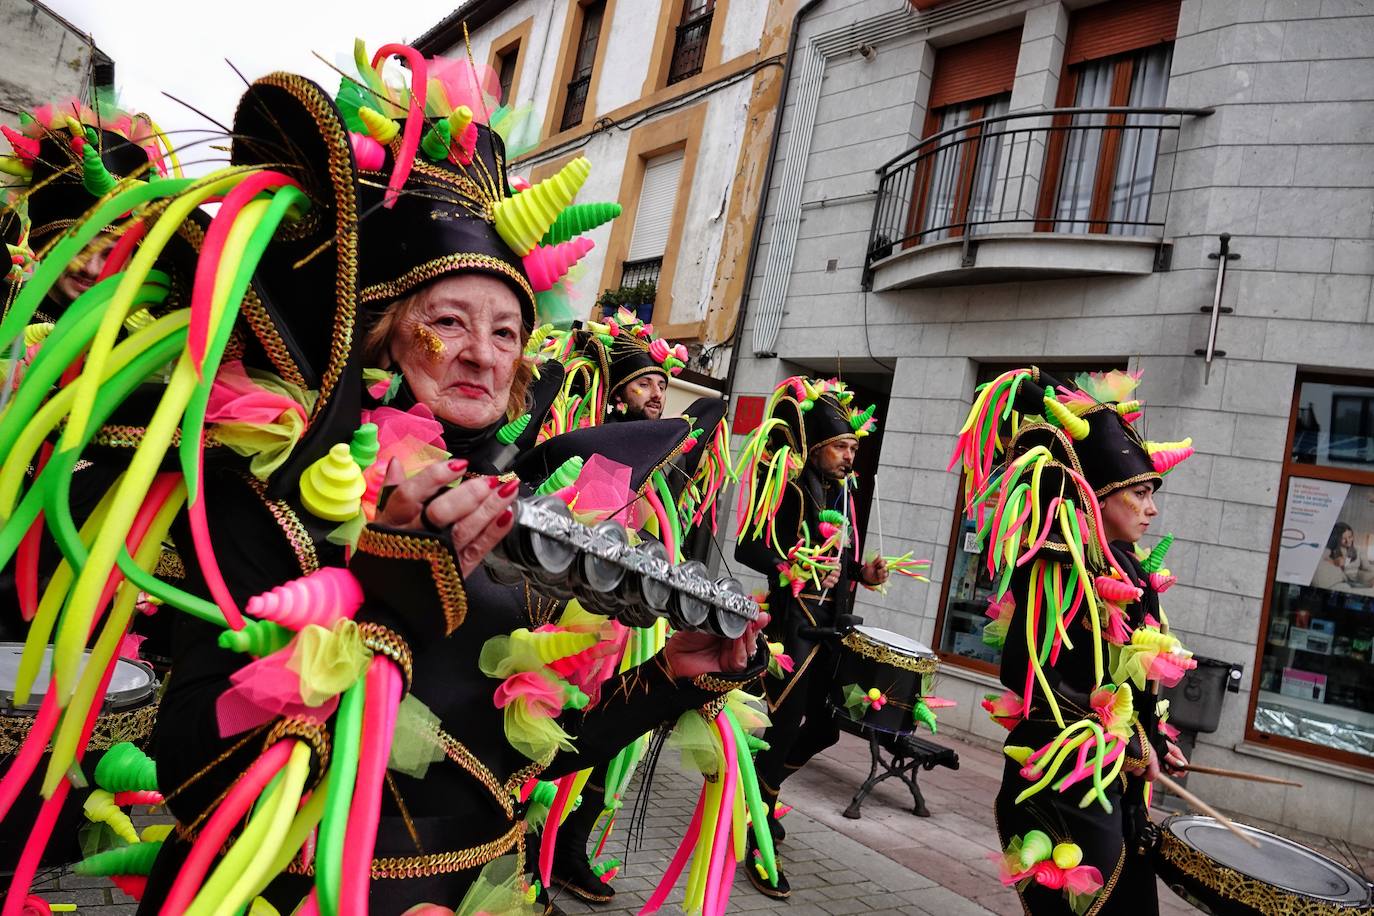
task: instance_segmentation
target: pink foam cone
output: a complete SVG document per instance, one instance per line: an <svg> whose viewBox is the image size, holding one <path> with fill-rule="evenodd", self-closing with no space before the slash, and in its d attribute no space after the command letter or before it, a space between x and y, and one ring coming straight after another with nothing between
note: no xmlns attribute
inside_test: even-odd
<svg viewBox="0 0 1374 916"><path fill-rule="evenodd" d="M1150 573L1149 580L1151 585L1155 592L1161 594L1168 590L1171 586L1177 582L1177 577L1170 574L1166 574L1158 572Z"/></svg>
<svg viewBox="0 0 1374 916"><path fill-rule="evenodd" d="M1194 450L1191 446L1184 448L1168 449L1152 453L1151 460L1155 471L1162 474L1170 470L1194 454Z"/></svg>
<svg viewBox="0 0 1374 916"><path fill-rule="evenodd" d="M246 610L252 616L273 621L281 625L298 631L311 623L328 627L341 618L352 618L362 603L363 595L360 585L351 573L340 567L324 567L308 575L286 583L249 600Z"/></svg>
<svg viewBox="0 0 1374 916"><path fill-rule="evenodd" d="M1141 594L1141 590L1130 584L1119 579L1107 576L1098 576L1093 582L1098 595L1107 601L1118 602L1129 602L1138 600Z"/></svg>
<svg viewBox="0 0 1374 916"><path fill-rule="evenodd" d="M568 271L575 264L595 246L591 239L579 236L562 243L550 246L538 245L525 256L523 262L535 293L549 291Z"/></svg>

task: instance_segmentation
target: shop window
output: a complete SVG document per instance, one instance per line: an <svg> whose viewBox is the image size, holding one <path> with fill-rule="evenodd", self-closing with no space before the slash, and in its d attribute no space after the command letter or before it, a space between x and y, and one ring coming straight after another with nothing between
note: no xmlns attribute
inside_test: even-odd
<svg viewBox="0 0 1374 916"><path fill-rule="evenodd" d="M680 23L675 30L674 48L667 81L670 85L695 75L702 70L713 20L715 4L714 0L684 0Z"/></svg>
<svg viewBox="0 0 1374 916"><path fill-rule="evenodd" d="M1104 232L1122 235L1145 233L1164 115L1147 112L1166 104L1173 43L1178 20L1179 0L1116 1L1079 11L1071 21L1058 107L1138 109L1128 113L1095 112L1057 118L1049 140L1040 207L1039 230L1074 233Z"/></svg>
<svg viewBox="0 0 1374 916"><path fill-rule="evenodd" d="M1001 659L1001 649L983 643L982 634L989 602L994 594L994 586L987 568L986 544L978 544L974 522L965 516L962 488L955 509L955 523L944 581L940 615L936 625L939 651L943 657L956 663L995 674ZM1090 366L1044 367L1060 379L1072 378L1081 372L1127 368L1121 364L1099 364ZM982 365L978 375L980 386L1015 366L1004 365Z"/></svg>
<svg viewBox="0 0 1374 916"><path fill-rule="evenodd" d="M1374 769L1374 468L1374 426L1371 422L1374 388L1370 383L1310 377L1299 381L1291 442L1284 469L1269 591L1260 638L1258 674L1253 692L1249 738Z"/></svg>
<svg viewBox="0 0 1374 916"><path fill-rule="evenodd" d="M986 133L975 121L1007 114L1021 36L1018 28L937 51L924 134L930 140L916 168L907 236L912 237L911 244L923 244L963 234L967 228L989 220L1000 190L1002 135L997 129ZM965 123L973 126L958 131Z"/></svg>
<svg viewBox="0 0 1374 916"><path fill-rule="evenodd" d="M560 130L566 130L581 124L584 118L602 26L605 8L605 0L595 0L580 7L581 23L578 32L578 43L570 80L567 84Z"/></svg>

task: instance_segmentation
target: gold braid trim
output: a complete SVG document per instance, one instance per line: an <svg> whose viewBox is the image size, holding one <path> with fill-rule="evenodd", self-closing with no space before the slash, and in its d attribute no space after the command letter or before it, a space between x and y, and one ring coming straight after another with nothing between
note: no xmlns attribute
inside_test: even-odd
<svg viewBox="0 0 1374 916"><path fill-rule="evenodd" d="M857 631L851 631L842 638L841 645L861 656L881 664L885 664L922 675L935 673L938 666L938 659L931 657L914 657L897 652L885 645L873 643Z"/></svg>
<svg viewBox="0 0 1374 916"><path fill-rule="evenodd" d="M281 719L268 731L263 743L264 753L281 739L292 738L298 739L309 745L314 755L316 772L321 778L328 769L331 753L330 738L323 724L315 719L307 717L291 717Z"/></svg>
<svg viewBox="0 0 1374 916"><path fill-rule="evenodd" d="M249 474L244 474L243 478L264 504L282 530L295 555L303 574L309 574L319 568L319 562L312 537L293 509L284 500L273 500L266 497L267 483Z"/></svg>
<svg viewBox="0 0 1374 916"><path fill-rule="evenodd" d="M431 260L412 269L394 280L374 284L363 289L359 298L360 303L366 303L396 299L424 283L443 275L473 268L484 269L508 278L524 295L529 302L534 302L534 295L527 279L512 265L495 257L486 254L459 252Z"/></svg>
<svg viewBox="0 0 1374 916"><path fill-rule="evenodd" d="M127 741L140 744L150 736L157 718L159 704L153 703L131 711L106 714L98 717L86 749L92 751L106 750L115 744ZM34 721L32 716L0 716L0 755L9 755L17 752L27 737Z"/></svg>
<svg viewBox="0 0 1374 916"><path fill-rule="evenodd" d="M1363 911L1358 907L1350 907L1314 899L1298 893L1285 890L1227 867L1183 842L1166 828L1162 832L1159 854L1163 860L1183 875L1232 902L1262 913L1285 914L1289 916L1338 916Z"/></svg>
<svg viewBox="0 0 1374 916"><path fill-rule="evenodd" d="M406 693L410 691L413 673L413 662L411 650L407 644L395 631L376 623L369 622L357 625L362 638L363 645L373 652L388 657L401 671L404 677Z"/></svg>
<svg viewBox="0 0 1374 916"><path fill-rule="evenodd" d="M369 875L372 880L400 880L449 874L483 866L513 849L523 847L524 822L516 822L501 836L480 845L458 850L414 856L373 858ZM313 876L315 871L313 862L306 864L295 858L285 870L289 874Z"/></svg>
<svg viewBox="0 0 1374 916"><path fill-rule="evenodd" d="M492 771L473 755L469 749L454 737L440 728L438 738L447 758L479 782L493 797L509 817L514 817L513 794L501 785Z"/></svg>
<svg viewBox="0 0 1374 916"><path fill-rule="evenodd" d="M460 572L452 553L443 542L435 538L420 537L379 530L369 527L364 529L358 541L357 551L376 556L391 559L423 560L429 563L445 618L445 635L451 635L465 620L467 612L466 595Z"/></svg>

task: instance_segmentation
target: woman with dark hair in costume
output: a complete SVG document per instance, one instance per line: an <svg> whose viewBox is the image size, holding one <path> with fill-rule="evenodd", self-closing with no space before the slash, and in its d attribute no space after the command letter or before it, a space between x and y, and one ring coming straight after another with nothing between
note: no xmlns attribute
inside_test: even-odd
<svg viewBox="0 0 1374 916"><path fill-rule="evenodd" d="M1007 690L983 703L995 720L1010 730L1004 750L1008 758L995 812L1004 850L1002 882L1016 888L1028 913L1043 914L1156 913L1156 887L1147 828L1150 783L1161 767L1172 772L1187 765L1164 724L1168 705L1157 698L1159 685L1173 686L1195 662L1169 630L1158 596L1175 581L1161 563L1172 537L1165 537L1148 553L1138 546L1157 513L1153 494L1169 470L1192 453L1190 443L1146 443L1131 426L1141 407L1131 396L1138 378L1121 372L1079 376L1072 385L1062 385L1035 368L1006 373L981 389L960 439L957 455L964 465L968 511L978 522L992 575L999 585L985 636L1003 647L1000 679Z"/></svg>
<svg viewBox="0 0 1374 916"><path fill-rule="evenodd" d="M676 419L610 441L587 429L530 447L562 377L553 364L536 372L523 353L535 322L536 290L550 288L567 267L567 252L540 242L587 174L581 159L550 180L511 196L495 109L480 73L388 45L340 93L339 106L307 79L275 73L250 86L235 115L233 168L195 183L155 189L173 201L159 217L175 221L208 196L224 198L206 236L190 310L166 315L167 341L143 362L180 360L108 505L110 522L70 553L79 568L54 661L60 756L49 768L49 782L62 787L85 742L62 737L104 689L69 690L106 655L84 665L66 649L88 619L104 639L127 625L120 597L102 622L97 582L112 568L194 617L182 620L156 741L157 781L178 824L168 837L146 837L95 873L136 874L144 912L235 912L258 899L325 912L400 912L424 902L466 913L522 911L532 900L523 881L524 801L534 775L588 769L656 725L703 706L719 713L725 695L763 669L755 621L735 640L682 631L643 664L618 674L602 663L615 649L619 625L541 596L531 582L503 585L487 574L483 558L512 527L512 501L551 476L575 496L579 480L563 481L571 460L607 452L628 470L627 499L643 493L653 471L681 449L692 425ZM80 447L94 378L130 357L97 337L73 388L70 435ZM145 542L167 528L188 562L185 592L147 578ZM94 773L108 794L152 792L151 769L135 763ZM384 85L378 64L392 53L406 58L414 81L408 92ZM722 909L728 886L715 862L708 886L713 910ZM127 195L114 194L106 220L129 210ZM380 364L365 373L364 352Z"/></svg>

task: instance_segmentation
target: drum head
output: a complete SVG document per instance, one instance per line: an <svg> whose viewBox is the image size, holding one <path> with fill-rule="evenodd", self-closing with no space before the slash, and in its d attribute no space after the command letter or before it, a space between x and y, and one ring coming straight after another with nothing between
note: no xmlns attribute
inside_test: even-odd
<svg viewBox="0 0 1374 916"><path fill-rule="evenodd" d="M896 632L879 628L866 626L856 626L855 631L874 643L884 645L896 651L916 657L935 657L935 653L926 645Z"/></svg>
<svg viewBox="0 0 1374 916"><path fill-rule="evenodd" d="M17 707L12 703L23 647L22 643L0 643L0 706L28 710L37 709L45 694L51 678L50 667L52 647L47 647L31 692L29 703L22 707ZM115 708L123 708L144 702L150 698L155 689L155 680L150 668L139 662L119 658L107 691L107 704ZM89 662L89 652L83 656L83 666Z"/></svg>
<svg viewBox="0 0 1374 916"><path fill-rule="evenodd" d="M1249 877L1294 893L1344 906L1361 906L1369 904L1369 888L1359 876L1345 867L1302 845L1258 829L1241 824L1236 826L1261 844L1259 850L1249 846L1212 818L1199 815L1177 815L1166 821L1165 828L1178 840L1224 866Z"/></svg>

